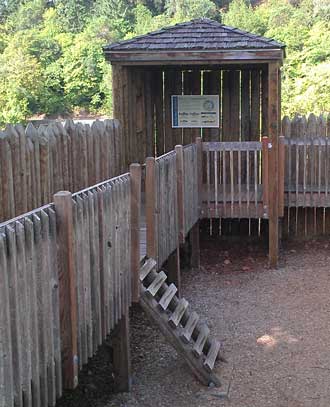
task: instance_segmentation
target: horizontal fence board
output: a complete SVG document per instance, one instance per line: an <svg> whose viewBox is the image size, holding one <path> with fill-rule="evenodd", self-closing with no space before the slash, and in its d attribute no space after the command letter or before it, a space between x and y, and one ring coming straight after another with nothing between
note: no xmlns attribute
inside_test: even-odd
<svg viewBox="0 0 330 407"><path fill-rule="evenodd" d="M241 142L230 141L232 142L203 142L203 150L208 151L233 151L237 150L246 151L248 150L257 151L261 150L262 146L261 142L253 141Z"/></svg>

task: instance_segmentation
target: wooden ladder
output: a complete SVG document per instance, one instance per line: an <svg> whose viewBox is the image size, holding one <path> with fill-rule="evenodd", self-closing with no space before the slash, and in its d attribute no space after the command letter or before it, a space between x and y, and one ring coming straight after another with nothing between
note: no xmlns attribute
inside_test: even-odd
<svg viewBox="0 0 330 407"><path fill-rule="evenodd" d="M220 380L213 371L216 360L220 359L224 361L219 355L220 349L220 343L216 340L210 339L209 335L210 331L206 324L201 322L197 313L189 309L189 303L183 298L179 299L176 294L177 290L175 285L166 283L166 274L162 271L157 272L156 267L156 261L153 259L148 259L140 269L141 294L140 299L140 303L142 307L151 320L157 325L168 341L184 359L196 377L205 385L211 385L220 386Z"/></svg>

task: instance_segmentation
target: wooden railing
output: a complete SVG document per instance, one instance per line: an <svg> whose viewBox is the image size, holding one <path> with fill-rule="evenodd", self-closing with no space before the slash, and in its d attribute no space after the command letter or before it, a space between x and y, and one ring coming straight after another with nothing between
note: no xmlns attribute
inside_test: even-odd
<svg viewBox="0 0 330 407"><path fill-rule="evenodd" d="M0 225L0 373L0 402L7 407L29 405L55 406L56 400L62 393L62 387L73 388L78 384L78 371L95 352L120 319L127 315L133 293L131 267L131 204L131 174L125 174L72 195L68 192L60 192L54 196L54 204L47 205Z"/></svg>
<svg viewBox="0 0 330 407"><path fill-rule="evenodd" d="M168 257L178 246L179 229L178 224L177 180L176 152L172 151L156 159L152 158L148 158L146 162L146 213L147 235L147 255L155 259L160 267Z"/></svg>
<svg viewBox="0 0 330 407"><path fill-rule="evenodd" d="M180 242L184 242L189 232L199 219L198 182L198 169L197 148L195 144L183 147L179 144L176 149L156 159L151 157L146 159L146 175L145 186L146 208L147 246L147 255L158 260L158 265L161 266L169 256L172 253L178 248Z"/></svg>
<svg viewBox="0 0 330 407"><path fill-rule="evenodd" d="M87 362L120 319L127 311L132 299L131 292L130 255L129 257L131 240L130 233L130 194L131 190L130 179L130 174L125 174L93 188L73 195L74 243L75 262L77 271L77 296L78 356L80 363L80 367Z"/></svg>
<svg viewBox="0 0 330 407"><path fill-rule="evenodd" d="M183 198L184 206L183 210L184 222L183 220L184 228L184 239L189 232L199 219L199 201L198 196L199 192L198 187L198 173L199 165L197 151L197 144L192 144L183 147L183 183L184 187L183 194Z"/></svg>
<svg viewBox="0 0 330 407"><path fill-rule="evenodd" d="M267 140L265 140L266 148L263 148L262 142L203 142L203 175L202 198L202 207L203 213L206 217L213 218L221 217L224 218L258 218L267 217L267 210L268 206L267 197L267 186L264 190L263 186L268 185L268 173L262 163L262 156L268 155Z"/></svg>
<svg viewBox="0 0 330 407"><path fill-rule="evenodd" d="M301 139L297 138L293 139L289 138L285 140L287 162L286 169L286 177L285 188L286 196L285 205L288 207L330 207L330 174L329 170L330 166L330 140L326 137L321 137L309 138L305 136Z"/></svg>
<svg viewBox="0 0 330 407"><path fill-rule="evenodd" d="M329 225L330 213L330 116L326 118L322 116L318 117L312 114L308 118L301 116L296 116L291 120L286 116L282 122L282 132L285 139L285 205L286 209L283 229L284 233L290 236L306 237L316 235L330 233Z"/></svg>
<svg viewBox="0 0 330 407"><path fill-rule="evenodd" d="M197 147L192 145L183 149L181 145L174 151L156 159L147 159L145 183L141 188L141 168L139 164L132 164L129 173L110 179L74 194L66 191L54 194L54 203L46 205L0 225L0 403L6 406L54 406L65 388L72 389L77 385L79 371L95 353L108 334L118 329L118 324L123 327L119 332L128 349L128 330L127 321L129 305L139 300L140 245L142 210L142 190L146 192L146 224L148 232L147 254L157 259L160 266L179 248L179 238L184 239L199 219L198 186L198 160ZM122 347L113 353L115 360Z"/></svg>
<svg viewBox="0 0 330 407"><path fill-rule="evenodd" d="M117 120L105 120L104 122L95 121L92 126L72 123L74 122L68 120L64 126L58 122L36 128L30 123L25 129L22 125L12 126L7 126L6 130L0 133L0 222L2 222L50 202L54 193L61 190L78 191L89 186L118 175L128 169L128 163L125 152L124 139L121 134L121 129Z"/></svg>

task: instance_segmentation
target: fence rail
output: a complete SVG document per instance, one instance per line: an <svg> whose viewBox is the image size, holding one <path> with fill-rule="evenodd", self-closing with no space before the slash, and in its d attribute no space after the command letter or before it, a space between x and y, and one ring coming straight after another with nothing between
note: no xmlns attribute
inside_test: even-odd
<svg viewBox="0 0 330 407"><path fill-rule="evenodd" d="M25 128L21 125L7 126L6 130L0 133L0 223L52 201L53 194L60 190L69 190L74 192L115 176L127 170L128 163L124 161L124 142L118 120L105 120L104 122L96 121L91 125L75 124L68 120L64 126L58 122L36 128L31 123Z"/></svg>

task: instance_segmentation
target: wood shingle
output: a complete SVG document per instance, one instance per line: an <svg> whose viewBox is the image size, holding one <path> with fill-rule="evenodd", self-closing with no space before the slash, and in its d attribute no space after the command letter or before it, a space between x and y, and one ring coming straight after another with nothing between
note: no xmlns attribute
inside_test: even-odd
<svg viewBox="0 0 330 407"><path fill-rule="evenodd" d="M226 26L210 19L202 18L183 23L178 24L127 40L121 41L104 47L105 53L128 51L146 51L150 50L154 51L159 50L192 51L223 50L256 50L283 49L286 47L282 43L232 27Z"/></svg>

